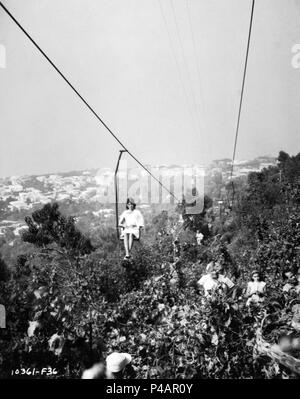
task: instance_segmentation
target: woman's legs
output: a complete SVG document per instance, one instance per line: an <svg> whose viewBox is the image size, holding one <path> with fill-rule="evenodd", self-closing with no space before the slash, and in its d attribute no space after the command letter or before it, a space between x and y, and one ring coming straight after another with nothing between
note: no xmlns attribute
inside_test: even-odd
<svg viewBox="0 0 300 399"><path fill-rule="evenodd" d="M126 257L128 257L130 256L130 252L132 248L134 239L132 233L125 233L124 236L124 245L125 249Z"/></svg>
<svg viewBox="0 0 300 399"><path fill-rule="evenodd" d="M125 233L124 236L124 244L126 257L129 257L130 255L129 250L130 252L129 245L130 239L128 238L132 235L131 234Z"/></svg>
<svg viewBox="0 0 300 399"><path fill-rule="evenodd" d="M129 234L129 251L131 251L133 244L133 234Z"/></svg>

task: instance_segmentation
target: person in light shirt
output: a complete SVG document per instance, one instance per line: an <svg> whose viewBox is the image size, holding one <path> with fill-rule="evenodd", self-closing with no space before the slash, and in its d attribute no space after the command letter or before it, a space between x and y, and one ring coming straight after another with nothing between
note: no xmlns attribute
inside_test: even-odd
<svg viewBox="0 0 300 399"><path fill-rule="evenodd" d="M264 298L266 290L266 282L262 281L259 273L256 269L252 274L252 281L248 282L246 291L245 295L247 299L246 305L248 306L252 303L253 304L257 304L264 301Z"/></svg>
<svg viewBox="0 0 300 399"><path fill-rule="evenodd" d="M297 273L296 277L297 279L297 284L295 288L295 292L299 295L300 293L300 270L298 270Z"/></svg>
<svg viewBox="0 0 300 399"><path fill-rule="evenodd" d="M140 211L136 209L136 204L132 198L127 198L126 209L121 215L119 219L119 225L122 229L122 232L120 238L124 240L125 255L124 259L128 259L131 257L130 253L132 248L134 239L139 240L140 238L141 230L144 226L144 219Z"/></svg>
<svg viewBox="0 0 300 399"><path fill-rule="evenodd" d="M210 273L204 275L198 280L197 284L203 288L204 290L204 294L205 296L209 296L219 285L219 283L217 277L218 277L216 272L215 271L211 271Z"/></svg>
<svg viewBox="0 0 300 399"><path fill-rule="evenodd" d="M298 284L298 280L293 270L291 269L283 272L283 280L285 280L285 283L282 289L283 292L286 293L297 292L296 289L296 288Z"/></svg>
<svg viewBox="0 0 300 399"><path fill-rule="evenodd" d="M210 273L204 275L198 280L197 284L203 287L204 291L204 295L208 297L209 296L219 288L223 291L225 290L229 290L234 287L234 283L228 278L223 275L219 274L218 270L213 269Z"/></svg>
<svg viewBox="0 0 300 399"><path fill-rule="evenodd" d="M200 245L201 245L202 241L204 237L204 236L198 229L196 235L197 244Z"/></svg>

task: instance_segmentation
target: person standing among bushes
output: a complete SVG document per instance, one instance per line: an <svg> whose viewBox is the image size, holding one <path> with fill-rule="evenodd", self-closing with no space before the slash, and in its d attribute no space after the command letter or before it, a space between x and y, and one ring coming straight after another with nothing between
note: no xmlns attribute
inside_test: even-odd
<svg viewBox="0 0 300 399"><path fill-rule="evenodd" d="M174 242L173 243L173 255L174 261L178 260L180 258L181 252L181 247L180 242L178 238L175 238Z"/></svg>
<svg viewBox="0 0 300 399"><path fill-rule="evenodd" d="M197 281L197 285L201 286L204 290L204 294L207 298L213 291L217 290L216 289L219 285L218 278L218 274L215 270L211 270L210 272L204 275Z"/></svg>
<svg viewBox="0 0 300 399"><path fill-rule="evenodd" d="M217 271L219 276L218 279L221 284L223 290L224 290L227 292L234 289L235 285L230 278L227 277L224 270L224 266L219 262L215 262L214 265L214 270L216 270Z"/></svg>
<svg viewBox="0 0 300 399"><path fill-rule="evenodd" d="M202 244L202 239L203 241L204 235L198 230L197 229L196 235L197 245L201 246L200 245Z"/></svg>
<svg viewBox="0 0 300 399"><path fill-rule="evenodd" d="M296 293L299 295L300 295L300 270L298 270L297 273L296 277L297 279L297 284L295 288Z"/></svg>
<svg viewBox="0 0 300 399"><path fill-rule="evenodd" d="M234 283L228 278L223 275L220 274L219 271L214 268L213 268L210 273L204 275L198 280L197 284L203 287L205 296L208 296L214 292L218 289L222 289L220 290L225 291L232 289L234 287Z"/></svg>
<svg viewBox="0 0 300 399"><path fill-rule="evenodd" d="M295 274L292 270L289 269L283 272L283 278L286 282L283 287L282 289L284 293L288 293L292 290L294 291L299 283L298 284L298 280Z"/></svg>
<svg viewBox="0 0 300 399"><path fill-rule="evenodd" d="M265 297L266 289L266 284L261 278L260 273L256 270L252 272L252 281L248 282L247 287L245 294L246 298L248 298L245 306L249 306L252 302L252 304L257 304L263 302Z"/></svg>

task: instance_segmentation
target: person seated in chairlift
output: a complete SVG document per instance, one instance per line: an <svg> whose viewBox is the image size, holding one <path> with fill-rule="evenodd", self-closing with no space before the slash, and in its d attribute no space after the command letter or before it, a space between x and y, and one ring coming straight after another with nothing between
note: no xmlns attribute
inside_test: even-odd
<svg viewBox="0 0 300 399"><path fill-rule="evenodd" d="M131 255L130 255L132 248L134 239L139 241L141 233L141 230L144 226L144 219L140 211L136 209L136 204L132 198L128 198L126 204L126 209L121 215L119 219L119 225L122 229L120 239L124 240L125 255L124 259L130 259Z"/></svg>

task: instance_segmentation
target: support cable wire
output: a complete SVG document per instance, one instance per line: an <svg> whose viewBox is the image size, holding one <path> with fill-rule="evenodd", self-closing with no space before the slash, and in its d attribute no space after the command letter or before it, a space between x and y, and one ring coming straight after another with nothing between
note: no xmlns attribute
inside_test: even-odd
<svg viewBox="0 0 300 399"><path fill-rule="evenodd" d="M194 120L193 111L190 105L189 101L189 97L182 76L179 63L174 46L173 47L172 39L170 31L168 27L167 21L161 2L161 0L158 0L163 21L164 21L165 28L168 35L169 42L172 54L175 61L177 71L180 83L182 87L182 89L184 93L186 105L192 119L193 120ZM195 132L196 138L197 136L197 129L193 121L192 126L193 124L193 129Z"/></svg>
<svg viewBox="0 0 300 399"><path fill-rule="evenodd" d="M155 180L159 183L161 187L168 191L171 196L178 200L174 194L166 187L162 184L160 180L153 175L146 166L143 165L141 161L140 161L133 155L113 132L100 117L69 81L65 76L46 54L39 46L29 34L15 18L3 4L0 0L0 5L3 9L16 24L28 38L39 51L65 81L69 86L82 101L94 115L101 123L113 137L121 146L140 166Z"/></svg>
<svg viewBox="0 0 300 399"><path fill-rule="evenodd" d="M255 0L252 0L252 4L250 21L248 37L246 55L244 68L242 86L240 101L239 106L238 116L236 130L233 153L231 169L230 178L230 182L232 185L232 204L233 204L235 193L234 189L233 176L233 171L235 159L237 143L238 136L239 132L240 120L242 106L244 90L246 75L248 59L250 43L252 27L253 18L254 12Z"/></svg>
<svg viewBox="0 0 300 399"><path fill-rule="evenodd" d="M187 10L188 18L191 34L194 53L195 60L198 79L199 87L200 98L201 108L203 114L203 118L202 118L204 126L204 128L206 131L208 130L206 124L204 117L205 113L205 103L202 96L202 85L200 69L199 59L198 59L196 43L191 14L191 7L189 4L190 0L186 0L186 6Z"/></svg>
<svg viewBox="0 0 300 399"><path fill-rule="evenodd" d="M177 36L179 41L182 54L184 62L185 68L186 69L189 82L191 89L193 103L195 110L196 118L198 125L199 129L201 125L200 120L198 109L195 94L193 88L193 81L192 81L186 57L182 40L180 33L179 26L177 18L173 0L170 0L170 2L175 23L176 31Z"/></svg>

